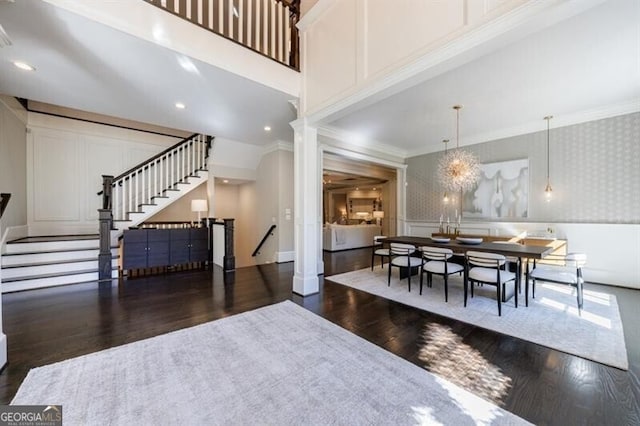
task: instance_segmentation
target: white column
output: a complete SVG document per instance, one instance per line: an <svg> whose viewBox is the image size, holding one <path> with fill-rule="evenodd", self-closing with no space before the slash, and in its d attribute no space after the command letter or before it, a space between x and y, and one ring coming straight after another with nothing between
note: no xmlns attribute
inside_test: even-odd
<svg viewBox="0 0 640 426"><path fill-rule="evenodd" d="M302 119L291 123L294 130L294 225L294 246L295 250L294 263L293 292L300 295L305 296L319 292L318 268L319 210L318 206L320 173L318 169L319 160L318 152L317 129L308 125L306 120Z"/></svg>
<svg viewBox="0 0 640 426"><path fill-rule="evenodd" d="M210 218L215 218L215 181L213 159L213 147L210 151L210 155L207 159L208 179L207 183L207 187L208 209L209 207L208 216Z"/></svg>

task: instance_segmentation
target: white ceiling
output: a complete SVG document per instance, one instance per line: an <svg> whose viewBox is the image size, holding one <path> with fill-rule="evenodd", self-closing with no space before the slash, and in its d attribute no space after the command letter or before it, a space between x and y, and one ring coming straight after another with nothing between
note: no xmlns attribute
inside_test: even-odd
<svg viewBox="0 0 640 426"><path fill-rule="evenodd" d="M567 124L582 117L593 117L595 110L611 109L617 111L640 110L640 2L636 0L609 0L603 4L509 45L504 48L334 121L330 125L351 133L360 141L374 141L405 151L408 156L445 149L442 139L451 139L455 147L455 112L451 107L456 104L463 104L460 114L460 144L464 145L545 129L544 115L554 115L553 125Z"/></svg>
<svg viewBox="0 0 640 426"><path fill-rule="evenodd" d="M266 145L279 140L292 142L293 132L289 123L296 118L295 108L289 103L291 96L168 49L100 24L40 0L21 0L13 3L0 1L0 22L12 41L12 45L0 48L0 93L92 112L193 132L200 132L257 145ZM36 72L21 71L12 65L12 60L22 60L36 67ZM177 110L174 105L177 101L187 105L186 110ZM263 130L266 124L273 129L268 133Z"/></svg>
<svg viewBox="0 0 640 426"><path fill-rule="evenodd" d="M410 156L443 149L442 139L455 137L453 104L461 104L461 145L544 129L544 115L554 114L552 126L565 124L595 110L640 110L640 2L636 0L609 0L603 4L464 65L326 124L353 133L360 140L377 141ZM14 3L0 1L0 21L14 44L0 49L0 93L97 113L212 135L256 145L266 145L279 140L292 142L293 133L289 123L297 117L290 102L291 96L66 11L39 0L21 0ZM9 61L17 59L32 63L38 71L29 73L17 69ZM185 102L187 109L178 111L174 106L176 101ZM273 128L268 134L262 129L266 124Z"/></svg>

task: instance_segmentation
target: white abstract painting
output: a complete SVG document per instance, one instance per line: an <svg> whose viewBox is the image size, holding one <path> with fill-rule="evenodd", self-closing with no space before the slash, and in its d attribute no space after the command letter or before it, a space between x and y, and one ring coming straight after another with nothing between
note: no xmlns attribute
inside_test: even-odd
<svg viewBox="0 0 640 426"><path fill-rule="evenodd" d="M463 216L469 218L528 218L529 162L528 158L509 161L484 164L480 164L481 172L480 178L474 188L463 195Z"/></svg>

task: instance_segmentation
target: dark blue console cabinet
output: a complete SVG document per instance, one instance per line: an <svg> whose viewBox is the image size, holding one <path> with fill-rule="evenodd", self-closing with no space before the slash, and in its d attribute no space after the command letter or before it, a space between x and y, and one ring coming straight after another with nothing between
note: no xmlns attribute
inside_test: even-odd
<svg viewBox="0 0 640 426"><path fill-rule="evenodd" d="M125 230L123 234L123 259L122 266L123 270L150 268L179 265L189 263L204 262L208 260L208 228L163 229L139 229Z"/></svg>

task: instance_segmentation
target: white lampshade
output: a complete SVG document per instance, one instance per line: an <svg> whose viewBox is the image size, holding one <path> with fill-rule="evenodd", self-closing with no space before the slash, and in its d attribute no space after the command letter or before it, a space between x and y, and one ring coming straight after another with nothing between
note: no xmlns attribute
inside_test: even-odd
<svg viewBox="0 0 640 426"><path fill-rule="evenodd" d="M194 199L192 200L191 201L191 211L194 212L204 212L208 210L207 201L208 200L202 199Z"/></svg>
<svg viewBox="0 0 640 426"><path fill-rule="evenodd" d="M384 218L384 211L374 211L373 213L373 217L377 219L380 218L380 219Z"/></svg>

